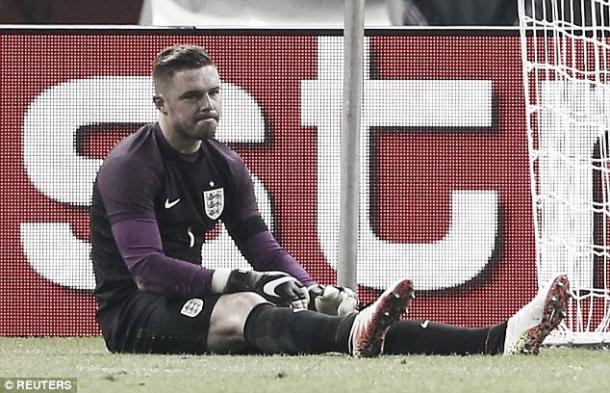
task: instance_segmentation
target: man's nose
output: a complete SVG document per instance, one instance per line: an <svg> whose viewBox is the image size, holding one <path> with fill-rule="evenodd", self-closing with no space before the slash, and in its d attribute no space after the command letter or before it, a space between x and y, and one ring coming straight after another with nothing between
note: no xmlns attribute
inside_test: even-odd
<svg viewBox="0 0 610 393"><path fill-rule="evenodd" d="M212 101L208 93L204 93L201 99L201 104L202 108L206 109L212 107Z"/></svg>

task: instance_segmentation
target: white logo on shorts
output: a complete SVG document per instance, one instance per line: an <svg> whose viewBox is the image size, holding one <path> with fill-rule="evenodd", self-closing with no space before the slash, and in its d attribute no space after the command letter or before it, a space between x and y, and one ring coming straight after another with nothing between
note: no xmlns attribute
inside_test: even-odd
<svg viewBox="0 0 610 393"><path fill-rule="evenodd" d="M201 298L194 298L188 300L183 306L181 310L181 314L193 318L200 314L201 311L203 310L204 302Z"/></svg>

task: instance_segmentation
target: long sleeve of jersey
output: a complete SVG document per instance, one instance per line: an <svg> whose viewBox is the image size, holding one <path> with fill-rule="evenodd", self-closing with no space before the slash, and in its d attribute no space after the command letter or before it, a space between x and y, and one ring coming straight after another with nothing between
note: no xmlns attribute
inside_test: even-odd
<svg viewBox="0 0 610 393"><path fill-rule="evenodd" d="M156 221L152 219L128 219L117 222L112 225L112 230L115 241L126 265L139 289L163 294L173 297L200 297L210 295L213 270L204 268L198 265L166 256L163 251L161 239Z"/></svg>

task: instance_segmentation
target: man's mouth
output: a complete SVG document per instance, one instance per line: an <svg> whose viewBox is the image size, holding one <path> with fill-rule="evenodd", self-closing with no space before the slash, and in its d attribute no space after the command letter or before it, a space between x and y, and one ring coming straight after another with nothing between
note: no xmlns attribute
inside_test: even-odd
<svg viewBox="0 0 610 393"><path fill-rule="evenodd" d="M217 115L213 114L209 114L197 118L197 121L214 120L217 122L218 122L219 118Z"/></svg>

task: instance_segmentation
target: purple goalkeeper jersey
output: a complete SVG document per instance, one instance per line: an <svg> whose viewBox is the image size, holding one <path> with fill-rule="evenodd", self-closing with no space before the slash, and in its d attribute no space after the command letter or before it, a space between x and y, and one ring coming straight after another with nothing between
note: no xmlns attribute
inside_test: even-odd
<svg viewBox="0 0 610 393"><path fill-rule="evenodd" d="M259 213L249 172L241 158L224 144L212 139L204 140L198 152L190 155L183 155L174 150L165 139L157 123L146 125L117 144L108 155L99 171L95 182L91 210L91 256L96 279L95 293L100 304L100 310L127 299L133 291L142 290L160 293L170 297L199 297L210 295L213 270L205 268L205 255L202 262L202 245L208 232L221 220L242 253L256 271L285 271L307 285L314 282L295 259L282 249L267 228Z"/></svg>

